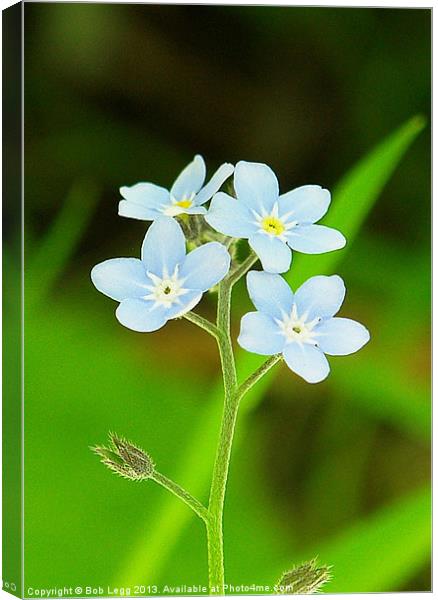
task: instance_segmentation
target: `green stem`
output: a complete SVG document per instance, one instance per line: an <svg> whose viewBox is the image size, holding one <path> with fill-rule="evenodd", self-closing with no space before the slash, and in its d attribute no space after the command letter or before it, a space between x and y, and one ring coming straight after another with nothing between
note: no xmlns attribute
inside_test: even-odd
<svg viewBox="0 0 438 600"><path fill-rule="evenodd" d="M230 333L230 312L232 284L227 279L219 284L218 299L217 328L222 332L218 342L222 365L224 388L224 410L212 478L209 503L209 520L207 524L207 532L210 594L224 595L223 527L223 510L233 437L237 416L239 401L237 394L237 377Z"/></svg>
<svg viewBox="0 0 438 600"><path fill-rule="evenodd" d="M270 369L282 359L282 354L277 354L270 357L239 386L237 393L240 399L267 373Z"/></svg>
<svg viewBox="0 0 438 600"><path fill-rule="evenodd" d="M223 376L225 399L237 388L237 376L232 346L230 330L230 318L231 298L232 284L227 278L219 284L218 291L217 318L217 329L219 332L218 343L221 361Z"/></svg>
<svg viewBox="0 0 438 600"><path fill-rule="evenodd" d="M217 326L212 323L208 320L201 316L195 313L190 311L190 312L183 314L184 318L195 324L203 329L218 340L221 334Z"/></svg>
<svg viewBox="0 0 438 600"><path fill-rule="evenodd" d="M231 272L228 278L228 282L232 287L258 260L258 256L254 252L250 251L250 253L248 257Z"/></svg>
<svg viewBox="0 0 438 600"><path fill-rule="evenodd" d="M220 283L218 291L217 320L217 325L220 335L217 339L221 358L224 388L224 409L213 471L209 502L209 520L207 524L207 533L210 594L224 595L224 588L225 582L224 573L223 536L223 515L226 487L228 476L232 445L240 400L247 391L238 389L236 368L231 339L230 330L231 294L234 284L248 271L258 258L252 251L249 256L229 274L227 278Z"/></svg>
<svg viewBox="0 0 438 600"><path fill-rule="evenodd" d="M179 498L197 514L203 521L207 523L209 516L207 508L182 487L164 475L154 470L154 473L151 477L154 481L162 486Z"/></svg>
<svg viewBox="0 0 438 600"><path fill-rule="evenodd" d="M281 355L272 356L238 388L238 383L230 331L231 294L233 286L251 267L257 260L257 256L253 252L227 276L218 286L217 320L216 325L194 313L190 312L184 315L188 320L199 326L215 337L218 344L223 375L224 395L224 409L213 471L207 516L202 516L206 523L207 531L209 578L209 584L210 594L223 595L225 590L223 540L223 516L225 496L233 440L239 405L240 400L270 368L280 360Z"/></svg>

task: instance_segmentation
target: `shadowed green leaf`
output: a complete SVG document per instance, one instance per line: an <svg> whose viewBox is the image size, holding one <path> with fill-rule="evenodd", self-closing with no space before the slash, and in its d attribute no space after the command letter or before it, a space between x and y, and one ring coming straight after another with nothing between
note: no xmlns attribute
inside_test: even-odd
<svg viewBox="0 0 438 600"><path fill-rule="evenodd" d="M429 380L415 382L412 387L406 386L406 381L402 379L401 368L394 364L390 359L386 359L385 368L376 374L375 355L365 357L361 360L351 362L347 371L341 367L334 369L333 376L335 385L344 390L351 403L368 412L377 419L389 422L408 434L415 437L424 442L430 440L431 430L430 420L431 414ZM368 384L373 381L372 387Z"/></svg>

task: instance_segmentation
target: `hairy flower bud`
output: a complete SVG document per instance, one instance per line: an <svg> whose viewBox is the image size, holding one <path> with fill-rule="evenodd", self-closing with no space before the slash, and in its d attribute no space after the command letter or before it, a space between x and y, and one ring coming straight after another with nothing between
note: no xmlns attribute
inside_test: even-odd
<svg viewBox="0 0 438 600"><path fill-rule="evenodd" d="M278 594L310 594L317 593L323 585L331 579L330 571L331 567L325 565L318 567L316 558L297 566L293 566L291 570L284 573L277 584L275 589Z"/></svg>
<svg viewBox="0 0 438 600"><path fill-rule="evenodd" d="M151 478L154 472L154 464L150 456L142 449L125 439L120 437L113 433L109 433L109 447L99 446L90 448L101 458L101 462L113 471L121 476L134 481L140 481Z"/></svg>

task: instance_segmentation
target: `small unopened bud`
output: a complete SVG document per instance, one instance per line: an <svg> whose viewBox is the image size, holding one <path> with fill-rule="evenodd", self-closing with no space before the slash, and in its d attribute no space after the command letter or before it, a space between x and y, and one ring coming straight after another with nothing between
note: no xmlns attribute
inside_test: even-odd
<svg viewBox="0 0 438 600"><path fill-rule="evenodd" d="M103 446L98 446L91 448L97 455L101 457L101 462L114 472L130 480L139 481L151 478L154 472L154 463L148 454L142 449L125 439L120 437L113 433L109 433L109 447Z"/></svg>
<svg viewBox="0 0 438 600"><path fill-rule="evenodd" d="M330 566L317 566L317 559L315 558L298 566L294 566L291 570L284 573L275 588L277 594L310 594L317 593L323 585L331 579Z"/></svg>

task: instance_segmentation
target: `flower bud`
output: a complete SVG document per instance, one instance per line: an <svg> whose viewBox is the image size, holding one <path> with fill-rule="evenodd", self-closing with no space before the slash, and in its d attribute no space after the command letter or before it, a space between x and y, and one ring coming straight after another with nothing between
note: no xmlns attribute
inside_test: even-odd
<svg viewBox="0 0 438 600"><path fill-rule="evenodd" d="M310 594L317 593L323 585L331 579L330 571L331 567L325 565L318 567L316 558L297 566L293 566L291 570L284 573L275 588L277 594Z"/></svg>
<svg viewBox="0 0 438 600"><path fill-rule="evenodd" d="M101 457L101 462L114 472L125 478L135 481L140 481L151 478L154 472L154 464L150 456L143 450L125 439L120 437L113 433L109 433L109 440L110 442L109 447L101 446L91 448L97 455Z"/></svg>

